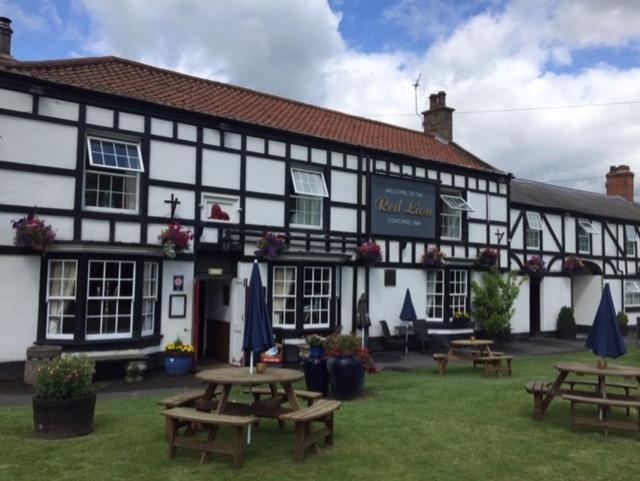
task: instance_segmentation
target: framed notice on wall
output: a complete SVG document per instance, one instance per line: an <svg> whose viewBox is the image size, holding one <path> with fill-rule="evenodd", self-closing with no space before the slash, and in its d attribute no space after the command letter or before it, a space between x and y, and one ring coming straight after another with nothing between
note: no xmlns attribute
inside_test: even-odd
<svg viewBox="0 0 640 481"><path fill-rule="evenodd" d="M169 300L169 318L186 318L186 302L187 298L186 294L171 294Z"/></svg>
<svg viewBox="0 0 640 481"><path fill-rule="evenodd" d="M174 275L173 278L173 291L183 291L184 289L184 275Z"/></svg>
<svg viewBox="0 0 640 481"><path fill-rule="evenodd" d="M410 180L381 175L371 175L371 200L370 205L371 233L375 235L384 235L426 239L432 239L436 237L436 224L437 188L435 183L431 182Z"/></svg>

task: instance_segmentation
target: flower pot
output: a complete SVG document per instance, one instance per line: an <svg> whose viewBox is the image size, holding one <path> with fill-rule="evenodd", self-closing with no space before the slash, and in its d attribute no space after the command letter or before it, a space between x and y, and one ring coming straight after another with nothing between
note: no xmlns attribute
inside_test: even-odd
<svg viewBox="0 0 640 481"><path fill-rule="evenodd" d="M349 356L333 357L328 360L327 365L330 385L334 396L338 399L350 399L355 397L362 391L364 384L364 368L360 360L354 355Z"/></svg>
<svg viewBox="0 0 640 481"><path fill-rule="evenodd" d="M190 356L167 354L165 354L164 362L164 366L166 371L168 375L173 376L182 376L187 374L190 372L192 364L192 357Z"/></svg>
<svg viewBox="0 0 640 481"><path fill-rule="evenodd" d="M304 363L304 370L306 386L307 390L311 391L320 392L324 395L327 395L329 380L327 369L327 363L324 357L324 350L322 346L311 346L309 356Z"/></svg>
<svg viewBox="0 0 640 481"><path fill-rule="evenodd" d="M34 397L32 402L35 437L49 439L56 439L83 436L92 432L96 398L95 393L87 397L76 399L53 400L41 399Z"/></svg>

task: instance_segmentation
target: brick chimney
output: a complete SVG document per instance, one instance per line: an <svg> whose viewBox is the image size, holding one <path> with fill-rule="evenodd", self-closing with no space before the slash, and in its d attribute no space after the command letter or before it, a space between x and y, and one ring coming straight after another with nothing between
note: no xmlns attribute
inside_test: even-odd
<svg viewBox="0 0 640 481"><path fill-rule="evenodd" d="M0 59L14 59L11 54L11 40L13 31L10 26L11 22L11 19L4 17L0 17Z"/></svg>
<svg viewBox="0 0 640 481"><path fill-rule="evenodd" d="M611 166L609 171L606 175L606 185L607 195L620 196L630 202L634 202L634 174L628 165L620 165L618 166Z"/></svg>
<svg viewBox="0 0 640 481"><path fill-rule="evenodd" d="M446 106L446 92L440 91L436 94L429 95L429 109L423 112L423 126L425 134L432 134L450 142L452 141L452 117L454 109Z"/></svg>

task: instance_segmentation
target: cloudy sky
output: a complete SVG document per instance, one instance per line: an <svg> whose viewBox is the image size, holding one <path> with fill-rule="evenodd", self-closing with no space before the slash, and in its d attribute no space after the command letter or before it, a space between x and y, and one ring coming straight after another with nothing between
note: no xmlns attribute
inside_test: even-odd
<svg viewBox="0 0 640 481"><path fill-rule="evenodd" d="M424 110L429 93L445 89L449 106L454 107L454 140L490 163L517 176L603 192L604 176L610 165L625 163L640 173L640 1L634 0L267 0L0 0L0 14L14 19L13 54L20 59L44 59L94 55L116 55L288 97L419 130L422 122L415 114L413 82L421 74L417 109Z"/></svg>

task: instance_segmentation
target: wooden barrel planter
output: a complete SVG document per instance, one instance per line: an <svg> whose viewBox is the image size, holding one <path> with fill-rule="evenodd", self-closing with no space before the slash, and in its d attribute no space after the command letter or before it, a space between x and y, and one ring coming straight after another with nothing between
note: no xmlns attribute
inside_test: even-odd
<svg viewBox="0 0 640 481"><path fill-rule="evenodd" d="M33 412L34 431L36 437L47 439L57 439L83 436L92 432L96 398L96 393L86 397L77 399L51 400L41 399L34 397L32 402Z"/></svg>

